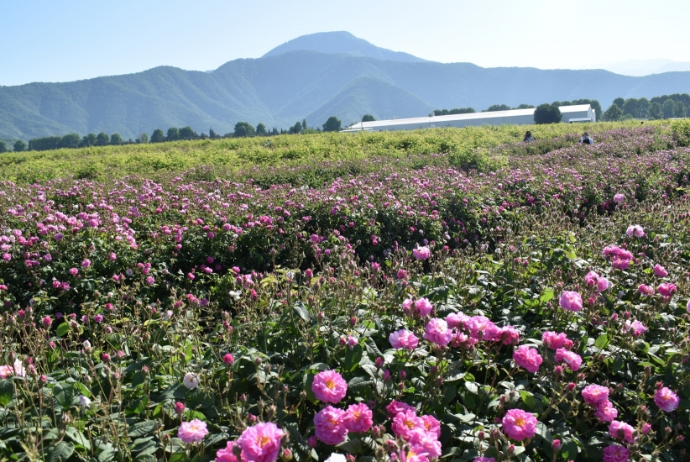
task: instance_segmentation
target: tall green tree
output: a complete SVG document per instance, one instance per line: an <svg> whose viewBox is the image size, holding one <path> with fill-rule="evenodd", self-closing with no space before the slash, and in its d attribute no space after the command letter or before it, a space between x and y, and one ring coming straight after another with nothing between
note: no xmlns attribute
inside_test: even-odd
<svg viewBox="0 0 690 462"><path fill-rule="evenodd" d="M665 119L667 119L673 117L673 112L675 104L675 102L670 97L663 102L662 106L663 115Z"/></svg>
<svg viewBox="0 0 690 462"><path fill-rule="evenodd" d="M342 123L337 117L333 116L332 116L328 118L328 120L322 126L324 132L329 132L340 131L341 129Z"/></svg>
<svg viewBox="0 0 690 462"><path fill-rule="evenodd" d="M160 129L155 129L152 134L150 140L153 143L158 143L165 142L166 138L164 132Z"/></svg>
<svg viewBox="0 0 690 462"><path fill-rule="evenodd" d="M79 134L72 134L68 134L62 137L60 144L60 148L78 148L81 140Z"/></svg>
<svg viewBox="0 0 690 462"><path fill-rule="evenodd" d="M179 129L179 138L182 140L191 140L197 138L197 134L196 133L191 127L187 126Z"/></svg>
<svg viewBox="0 0 690 462"><path fill-rule="evenodd" d="M639 117L642 118L646 118L650 103L648 99L644 97L638 99L638 103Z"/></svg>
<svg viewBox="0 0 690 462"><path fill-rule="evenodd" d="M253 126L247 122L237 122L234 128L234 137L250 137L255 135L255 130Z"/></svg>
<svg viewBox="0 0 690 462"><path fill-rule="evenodd" d="M362 117L362 122L371 122L376 120L374 116L370 114L367 114Z"/></svg>
<svg viewBox="0 0 690 462"><path fill-rule="evenodd" d="M109 135L103 132L102 132L97 135L96 144L98 146L105 146L109 144L110 139Z"/></svg>
<svg viewBox="0 0 690 462"><path fill-rule="evenodd" d="M7 151L7 145L5 141L1 140L0 141L0 153L8 152Z"/></svg>
<svg viewBox="0 0 690 462"><path fill-rule="evenodd" d="M302 132L303 130L302 124L298 121L291 128L290 126L289 133L292 134L298 134Z"/></svg>
<svg viewBox="0 0 690 462"><path fill-rule="evenodd" d="M624 115L628 114L635 118L639 118L640 116L639 107L639 103L637 99L633 98L626 99L621 109L623 110Z"/></svg>
<svg viewBox="0 0 690 462"><path fill-rule="evenodd" d="M663 111L661 106L662 105L657 102L652 102L651 104L650 102L647 112L647 116L650 120L654 120L663 119Z"/></svg>
<svg viewBox="0 0 690 462"><path fill-rule="evenodd" d="M308 129L307 128L307 124L306 119L303 119L302 124L303 131L304 130Z"/></svg>
<svg viewBox="0 0 690 462"><path fill-rule="evenodd" d="M481 112L493 112L500 111L509 110L512 108L511 107L505 104L497 104L489 107L489 108Z"/></svg>
<svg viewBox="0 0 690 462"><path fill-rule="evenodd" d="M675 117L681 118L685 118L687 109L684 103L680 101L679 101L674 104L674 108L673 115Z"/></svg>
<svg viewBox="0 0 690 462"><path fill-rule="evenodd" d="M264 136L268 135L267 129L263 123L259 123L256 128L256 134L260 136Z"/></svg>
<svg viewBox="0 0 690 462"><path fill-rule="evenodd" d="M535 109L534 120L535 124L547 124L558 123L562 120L562 115L557 105L542 104Z"/></svg>
<svg viewBox="0 0 690 462"><path fill-rule="evenodd" d="M169 141L175 141L179 139L180 138L178 129L174 127L172 127L167 130L166 140Z"/></svg>
<svg viewBox="0 0 690 462"><path fill-rule="evenodd" d="M141 133L137 139L137 142L145 144L149 142L149 138L147 134L145 133Z"/></svg>
<svg viewBox="0 0 690 462"><path fill-rule="evenodd" d="M111 145L120 145L124 143L124 141L120 134L116 133L115 133L111 135L110 142Z"/></svg>
<svg viewBox="0 0 690 462"><path fill-rule="evenodd" d="M622 109L614 102L606 111L604 114L605 121L617 121L621 119L623 115Z"/></svg>
<svg viewBox="0 0 690 462"><path fill-rule="evenodd" d="M625 102L625 101L623 98L619 97L614 99L613 104L615 104L620 108L622 108Z"/></svg>
<svg viewBox="0 0 690 462"><path fill-rule="evenodd" d="M14 143L13 148L15 152L21 152L25 150L27 146L25 142L21 140L18 140Z"/></svg>

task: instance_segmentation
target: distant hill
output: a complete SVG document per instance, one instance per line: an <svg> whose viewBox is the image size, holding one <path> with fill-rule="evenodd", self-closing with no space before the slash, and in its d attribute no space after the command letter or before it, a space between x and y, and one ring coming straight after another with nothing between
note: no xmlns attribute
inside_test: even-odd
<svg viewBox="0 0 690 462"><path fill-rule="evenodd" d="M369 113L378 118L424 116L436 108L471 107L480 110L495 104L519 105L587 98L599 100L605 109L617 97L649 97L690 91L690 72L673 72L641 77L628 77L601 70L542 70L531 68L483 68L467 63L446 64L426 61L406 61L357 56L351 53L325 53L314 51L287 51L256 59L242 59L229 62L212 72L187 71L171 67L160 67L136 74L106 77L66 83L36 83L0 88L0 139L22 139L70 133L119 133L126 139L161 128L189 126L200 132L207 132L211 128L219 134L231 132L236 122L264 123L268 127L286 128L303 119L312 127L322 125L331 114L339 117L344 124L360 120L362 115Z"/></svg>
<svg viewBox="0 0 690 462"><path fill-rule="evenodd" d="M313 51L328 54L348 54L354 56L371 58L385 60L407 62L424 62L425 60L403 52L397 52L378 47L345 31L338 31L336 32L328 32L318 33L302 36L285 43L273 49L264 55L263 57L275 56L294 51Z"/></svg>

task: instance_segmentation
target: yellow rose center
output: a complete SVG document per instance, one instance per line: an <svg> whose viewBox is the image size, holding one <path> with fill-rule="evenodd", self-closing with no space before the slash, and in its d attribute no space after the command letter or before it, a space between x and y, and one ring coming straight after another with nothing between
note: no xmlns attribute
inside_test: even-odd
<svg viewBox="0 0 690 462"><path fill-rule="evenodd" d="M412 429L414 426L414 422L410 421L412 420L408 420L404 422L404 424L407 428Z"/></svg>
<svg viewBox="0 0 690 462"><path fill-rule="evenodd" d="M525 421L523 418L517 418L515 421L515 423L517 426L522 427L524 426L526 422Z"/></svg>
<svg viewBox="0 0 690 462"><path fill-rule="evenodd" d="M266 446L266 445L270 443L270 438L262 435L257 437L257 444L262 448Z"/></svg>
<svg viewBox="0 0 690 462"><path fill-rule="evenodd" d="M325 383L326 387L331 390L335 388L336 384L335 383L332 379L329 379L325 381Z"/></svg>

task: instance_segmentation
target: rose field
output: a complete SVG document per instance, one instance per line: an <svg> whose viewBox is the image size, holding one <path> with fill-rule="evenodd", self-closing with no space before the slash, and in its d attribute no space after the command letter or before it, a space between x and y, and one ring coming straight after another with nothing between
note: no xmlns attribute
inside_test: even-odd
<svg viewBox="0 0 690 462"><path fill-rule="evenodd" d="M95 461L341 462L688 461L690 455L685 436L690 420L690 122L678 121L640 125L599 123L588 128L596 144L578 145L578 126L530 127L540 141L520 144L525 127L428 130L403 134L312 135L263 140L197 142L199 152L209 152L207 163L190 141L169 146L25 153L0 162L0 461Z"/></svg>

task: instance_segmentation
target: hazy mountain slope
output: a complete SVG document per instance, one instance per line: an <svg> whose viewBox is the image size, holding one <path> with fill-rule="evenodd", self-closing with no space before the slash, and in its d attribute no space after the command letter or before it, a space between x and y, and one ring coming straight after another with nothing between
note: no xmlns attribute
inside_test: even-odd
<svg viewBox="0 0 690 462"><path fill-rule="evenodd" d="M312 34L299 37L283 44L266 53L263 57L275 56L286 53L296 51L313 51L328 54L338 54L342 53L360 57L369 57L375 59L408 62L424 62L425 60L403 52L398 52L378 47L345 31L338 31L334 32L325 32Z"/></svg>
<svg viewBox="0 0 690 462"><path fill-rule="evenodd" d="M136 74L106 77L67 83L36 83L11 87L0 87L0 138L28 138L73 132L81 134L92 132L120 133L124 138L133 138L144 132L149 134L156 128L191 126L198 131L231 132L237 121L262 122L268 127L286 128L305 118L310 126L319 126L331 115L337 115L345 124L357 120L365 113L373 113L377 118L390 117L424 116L435 108L473 107L479 111L493 104L519 105L587 98L598 99L605 108L617 97L646 97L690 91L690 72L676 72L640 77L623 76L600 70L540 70L532 68L482 68L469 63L403 62L340 54L327 54L310 51L294 51L258 59L243 59L229 62L210 73L183 70L171 67L160 67Z"/></svg>
<svg viewBox="0 0 690 462"><path fill-rule="evenodd" d="M432 111L434 107L413 94L381 80L370 77L359 77L354 80L318 109L307 116L307 120L321 121L327 119L330 115L337 114L344 126L361 120L362 114L370 114L379 119L411 117L426 115Z"/></svg>

